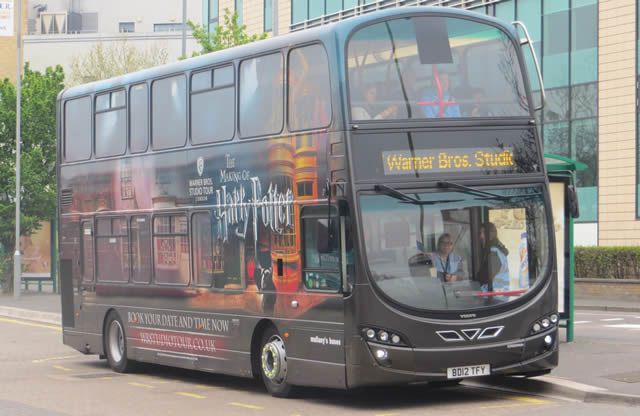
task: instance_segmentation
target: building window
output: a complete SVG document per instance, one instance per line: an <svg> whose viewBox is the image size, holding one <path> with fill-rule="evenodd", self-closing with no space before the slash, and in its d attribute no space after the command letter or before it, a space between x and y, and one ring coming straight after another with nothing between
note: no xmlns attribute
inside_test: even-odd
<svg viewBox="0 0 640 416"><path fill-rule="evenodd" d="M263 22L264 20L264 32L267 32L272 31L273 27L272 23L273 21L273 15L272 0L264 0L263 5L264 17Z"/></svg>
<svg viewBox="0 0 640 416"><path fill-rule="evenodd" d="M219 25L219 0L203 0L203 20L206 26L209 33L212 34L215 32L215 28Z"/></svg>
<svg viewBox="0 0 640 416"><path fill-rule="evenodd" d="M309 19L313 19L325 15L330 15L339 11L351 9L357 6L375 3L378 0L291 0L291 20L292 24L299 23ZM369 11L371 8L367 8Z"/></svg>
<svg viewBox="0 0 640 416"><path fill-rule="evenodd" d="M122 33L131 33L135 31L135 22L120 22L119 25L119 32Z"/></svg>
<svg viewBox="0 0 640 416"><path fill-rule="evenodd" d="M234 9L238 16L238 20L237 21L238 25L242 26L243 22L243 1L241 0L235 0L234 3Z"/></svg>
<svg viewBox="0 0 640 416"><path fill-rule="evenodd" d="M159 23L153 25L154 32L165 32L182 31L183 26L182 23Z"/></svg>

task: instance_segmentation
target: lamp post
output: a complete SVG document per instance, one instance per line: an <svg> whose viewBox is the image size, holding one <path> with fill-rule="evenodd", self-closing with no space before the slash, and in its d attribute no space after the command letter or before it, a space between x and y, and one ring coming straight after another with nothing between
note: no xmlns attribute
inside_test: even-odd
<svg viewBox="0 0 640 416"><path fill-rule="evenodd" d="M20 241L20 216L21 186L21 92L21 0L17 0L17 23L16 27L17 35L17 64L16 87L16 194L15 198L16 208L16 221L15 242L14 265L14 286L13 284L14 299L20 299L21 283L21 264Z"/></svg>

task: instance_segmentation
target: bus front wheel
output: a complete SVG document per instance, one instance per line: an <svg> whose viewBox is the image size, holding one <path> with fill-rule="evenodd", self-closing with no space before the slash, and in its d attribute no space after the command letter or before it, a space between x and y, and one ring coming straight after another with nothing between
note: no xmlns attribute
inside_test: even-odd
<svg viewBox="0 0 640 416"><path fill-rule="evenodd" d="M117 312L111 311L107 318L104 331L105 349L106 356L110 367L115 371L121 373L125 373L131 371L133 368L133 362L127 358L126 350L126 338L123 324Z"/></svg>
<svg viewBox="0 0 640 416"><path fill-rule="evenodd" d="M287 360L285 346L283 339L275 328L269 327L263 332L260 353L260 366L262 378L266 388L273 397L289 397L292 387L287 381Z"/></svg>

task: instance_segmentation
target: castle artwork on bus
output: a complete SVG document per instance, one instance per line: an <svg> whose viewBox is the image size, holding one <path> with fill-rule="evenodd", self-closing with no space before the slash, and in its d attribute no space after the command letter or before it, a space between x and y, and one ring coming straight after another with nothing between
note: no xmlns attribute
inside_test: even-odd
<svg viewBox="0 0 640 416"><path fill-rule="evenodd" d="M326 169L319 170L326 157L326 132L302 133L288 138L234 143L233 146L190 148L188 151L151 154L135 158L105 160L92 165L92 176L80 165L67 170L61 186L73 189L73 205L61 208L68 214L92 215L90 213L123 212L114 215L130 226L132 275L130 278L127 264L127 226L115 233L116 225L107 233L96 221L96 290L105 294L120 291L112 282L151 283L155 290L163 290L165 285L190 287L183 291L189 305L209 311L213 304L216 310L247 310L276 316L298 316L328 298L325 292L320 296L303 291L300 212L305 205L319 205L318 184L326 182ZM145 290L143 286L127 291L132 295ZM295 295L299 305L295 310L289 304ZM109 258L111 266L100 260Z"/></svg>

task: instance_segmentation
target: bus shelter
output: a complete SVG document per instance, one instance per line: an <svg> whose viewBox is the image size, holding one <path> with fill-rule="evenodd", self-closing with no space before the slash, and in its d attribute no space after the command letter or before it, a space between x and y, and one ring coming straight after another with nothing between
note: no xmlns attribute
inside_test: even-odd
<svg viewBox="0 0 640 416"><path fill-rule="evenodd" d="M550 192L555 234L558 281L558 310L561 320L560 327L566 328L566 336L567 342L572 342L574 337L574 261L573 232L574 220L579 217L579 211L576 187L576 172L588 168L585 164L559 155L545 154L545 163L550 185Z"/></svg>

